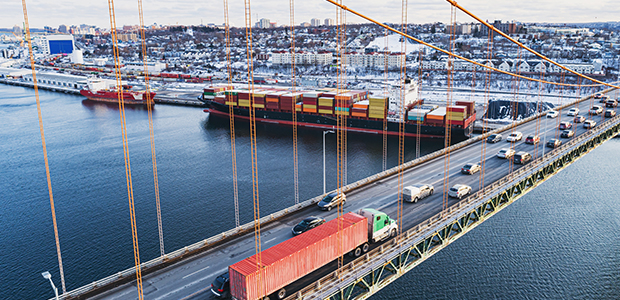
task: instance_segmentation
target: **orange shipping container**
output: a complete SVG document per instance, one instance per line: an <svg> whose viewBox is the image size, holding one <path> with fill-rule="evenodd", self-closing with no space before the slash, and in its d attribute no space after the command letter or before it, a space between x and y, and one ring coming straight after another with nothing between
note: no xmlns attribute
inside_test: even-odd
<svg viewBox="0 0 620 300"><path fill-rule="evenodd" d="M368 240L368 226L366 218L354 213L348 213L342 216L342 229L339 233L339 219L335 219L302 234L281 243L261 252L261 269L257 270L256 254L229 267L230 285L232 297L239 300L255 300L274 293L291 283L354 249ZM258 289L257 285L259 273L262 288Z"/></svg>

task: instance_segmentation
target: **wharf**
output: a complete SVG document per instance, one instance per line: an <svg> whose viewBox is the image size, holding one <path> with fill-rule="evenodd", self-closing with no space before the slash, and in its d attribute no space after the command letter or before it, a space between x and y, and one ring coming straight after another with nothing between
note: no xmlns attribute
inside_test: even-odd
<svg viewBox="0 0 620 300"><path fill-rule="evenodd" d="M39 83L37 85L39 89L50 90L50 91L61 92L71 94L75 94L80 95L79 89L68 87L64 87L48 84ZM30 82L23 81L15 79L4 78L0 78L0 83L11 85L21 86L25 87L34 88L34 83Z"/></svg>
<svg viewBox="0 0 620 300"><path fill-rule="evenodd" d="M170 104L179 105L194 106L203 107L207 106L203 102L198 99L202 93L195 91L186 91L188 92L180 91L176 91L162 90L156 92L154 99L155 103L160 104Z"/></svg>

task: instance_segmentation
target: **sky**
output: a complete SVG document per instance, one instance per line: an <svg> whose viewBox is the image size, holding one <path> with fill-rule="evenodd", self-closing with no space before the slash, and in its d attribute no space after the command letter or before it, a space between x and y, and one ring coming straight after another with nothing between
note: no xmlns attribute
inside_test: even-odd
<svg viewBox="0 0 620 300"><path fill-rule="evenodd" d="M570 23L620 21L620 6L616 0L460 0L459 4L484 20L494 20L527 22ZM60 24L71 25L88 24L103 28L110 28L110 23L107 0L26 0L30 27L39 29L46 25L57 29ZM143 0L143 11L145 24L173 25L222 24L224 20L224 7L223 0L207 0L203 1L187 0ZM380 22L400 23L402 2L393 0L343 0L343 4ZM450 22L450 4L444 0L420 0L408 2L407 23ZM289 1L283 0L255 0L250 3L252 24L263 17L279 24L290 24ZM336 13L335 7L324 0L295 0L295 23L308 22L313 18L321 19L330 18L335 19ZM117 26L139 24L138 7L137 1L118 0L114 2ZM21 26L24 20L21 1L3 1L0 22L0 28L10 28L17 24ZM244 3L240 0L230 0L228 5L231 26L245 26L244 13ZM368 23L358 17L348 14L346 18L348 23ZM473 22L471 18L459 12L457 16L457 22Z"/></svg>

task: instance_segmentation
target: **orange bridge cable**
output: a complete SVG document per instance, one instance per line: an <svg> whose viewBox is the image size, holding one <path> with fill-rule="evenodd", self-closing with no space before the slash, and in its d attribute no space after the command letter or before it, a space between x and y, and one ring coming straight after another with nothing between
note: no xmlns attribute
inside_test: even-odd
<svg viewBox="0 0 620 300"><path fill-rule="evenodd" d="M460 59L481 67L489 69L494 71L500 73L521 78L522 79L533 81L540 81L539 79L528 77L505 71L501 70L497 68L486 65L450 52L428 43L393 28L379 22L375 20L349 8L341 4L337 3L333 0L324 0L332 4L380 26L400 35L438 51L448 55L452 57ZM620 88L619 86L612 85L607 83L603 83L597 80L588 77L584 75L582 76L586 78L594 81L600 84L584 85L581 86L597 86L604 85L617 88ZM573 84L566 84L554 82L544 82L548 84L570 86L576 86Z"/></svg>
<svg viewBox="0 0 620 300"><path fill-rule="evenodd" d="M22 0L22 4L24 19L24 28L29 51L29 56L33 79L34 88L37 107L38 119L45 167L49 198L50 198L50 204L57 254L63 295L66 293L66 287L60 245L56 215L52 188L50 171L45 137L42 116L42 112L41 108L36 75L33 51L26 4L25 0Z"/></svg>
<svg viewBox="0 0 620 300"><path fill-rule="evenodd" d="M421 50L419 48L418 72L417 100L421 99L422 80L423 72L423 55ZM419 120L415 123L417 124L416 129L416 158L420 158L421 130L421 123L423 123Z"/></svg>
<svg viewBox="0 0 620 300"><path fill-rule="evenodd" d="M486 162L487 148L487 143L486 139L483 139L481 145L481 157L482 165L479 185L481 190L484 188L485 184ZM489 69L485 69L485 92L484 97L486 106L482 109L486 113L489 107L490 97L490 89L491 73ZM493 45L493 36L490 30L488 35L487 52L487 60L490 61L492 57ZM483 117L483 132L488 124L487 118Z"/></svg>
<svg viewBox="0 0 620 300"><path fill-rule="evenodd" d="M298 168L298 143L297 120L297 113L295 103L295 97L291 97L292 104L293 110L292 109L293 132L293 156L294 178L294 190L295 204L299 204L299 191ZM291 91L294 95L296 86L295 79L295 36L294 13L294 0L290 0L290 18L291 40L291 81L292 87Z"/></svg>
<svg viewBox="0 0 620 300"><path fill-rule="evenodd" d="M448 196L450 163L450 156L451 152L449 147L451 143L451 121L450 112L447 111L445 126L445 133L444 148L446 149L446 153L444 157L444 177L443 184L444 182L443 190L444 192L442 196L443 200L442 207L442 212L445 212L448 206L449 200ZM449 107L452 105L452 73L454 65L452 56L448 59L447 74L447 101L446 106ZM451 6L451 22L449 46L449 51L451 54L454 50L454 42L456 19L456 12Z"/></svg>
<svg viewBox="0 0 620 300"><path fill-rule="evenodd" d="M121 125L121 131L123 144L124 156L126 179L128 195L130 218L134 255L134 260L136 271L136 284L139 300L144 300L141 271L139 250L137 230L133 192L128 142L125 116L123 91L120 71L118 42L117 38L114 5L113 0L108 0L109 12L111 29L110 30L111 36L113 43L113 54L115 65L115 74L117 86L117 95L119 103L119 109Z"/></svg>
<svg viewBox="0 0 620 300"><path fill-rule="evenodd" d="M240 226L239 208L238 189L236 157L235 123L234 120L234 108L232 103L228 104L229 108L229 121L231 141L231 150L233 191L235 212L235 220L236 228ZM227 67L228 77L226 91L232 88L232 69L230 55L230 30L228 12L228 1L224 0L225 33Z"/></svg>
<svg viewBox="0 0 620 300"><path fill-rule="evenodd" d="M152 116L153 102L150 91L148 66L147 61L146 40L144 27L143 10L142 0L138 0L139 15L140 23L140 29L144 70L145 88L145 95L147 99L147 104L151 150L153 173L156 204L160 250L161 256L164 256L165 253L161 212L160 198L158 180L156 153L154 134L154 129Z"/></svg>
<svg viewBox="0 0 620 300"><path fill-rule="evenodd" d="M255 114L254 91L253 68L253 52L252 35L251 12L250 0L244 0L245 13L246 50L248 69L248 77L247 75L250 103L249 115L250 117L250 134L251 150L252 172L252 191L254 218L254 230L256 258L256 267L259 272L256 280L259 294L264 294L266 290L266 279L260 271L263 268L262 263L260 213L260 208L258 182L257 150L256 137L256 123Z"/></svg>
<svg viewBox="0 0 620 300"><path fill-rule="evenodd" d="M400 59L401 65L400 80L401 84L400 93L400 107L400 115L401 119L399 123L399 143L398 166L399 164L398 173L398 191L397 214L397 218L399 234L402 232L403 200L403 192L404 148L404 133L406 118L406 112L405 101L407 89L406 82L407 78L406 77L406 39L402 39L401 44L401 52ZM407 0L401 0L401 31L407 33L407 7L408 3Z"/></svg>
<svg viewBox="0 0 620 300"><path fill-rule="evenodd" d="M233 195L235 214L235 222L236 228L240 226L239 208L238 183L236 157L236 145L234 113L234 105L232 99L229 100L225 94L226 102L232 102L228 104L229 112L229 119L230 135L231 149L232 171ZM232 65L230 55L230 33L228 9L228 0L223 0L224 4L225 33L226 53L227 68L228 76L227 85L225 92L232 88Z"/></svg>
<svg viewBox="0 0 620 300"><path fill-rule="evenodd" d="M516 44L520 47L545 60L559 67L564 70L594 82L598 83L599 85L603 85L616 88L620 88L620 87L594 79L578 72L572 70L552 60L530 48L494 27L461 6L454 0L445 0L453 6L475 19L497 33L503 37ZM569 86L575 86L574 84Z"/></svg>
<svg viewBox="0 0 620 300"><path fill-rule="evenodd" d="M389 79L388 58L389 41L388 40L388 32L386 29L385 34L385 43L383 51L384 65L384 77L385 75L384 90L383 96L387 99L388 91L388 86L387 84ZM386 104L384 100L384 108L386 111L385 115L384 113L382 132L383 136L383 152L382 169L384 172L387 168L387 150L388 146L387 131L387 109Z"/></svg>

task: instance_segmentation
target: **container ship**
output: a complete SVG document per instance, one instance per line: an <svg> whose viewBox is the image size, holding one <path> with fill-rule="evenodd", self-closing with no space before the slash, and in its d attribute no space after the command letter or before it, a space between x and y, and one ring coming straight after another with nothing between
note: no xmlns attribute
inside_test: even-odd
<svg viewBox="0 0 620 300"><path fill-rule="evenodd" d="M450 133L453 141L465 140L471 136L476 115L474 101L456 101L455 105L443 107L436 105L424 104L423 100L417 99L417 85L406 83L405 101L400 101L401 90L399 86L395 86L388 92L377 95L369 95L369 91L351 90L319 89L293 92L282 88L255 88L253 93L247 89L224 86L212 86L205 88L201 99L208 107L205 111L212 116L229 118L229 106L233 107L235 118L249 121L250 97L254 99L256 121L276 124L293 125L292 111L296 112L298 125L325 130L332 129L337 126L337 116L346 115L347 131L382 135L384 120L387 120L387 135L399 135L399 124L404 123L404 134L408 137L443 138L446 133L446 123L450 124Z"/></svg>
<svg viewBox="0 0 620 300"><path fill-rule="evenodd" d="M80 94L90 100L103 102L118 103L118 92L115 85L111 86L109 81L94 79L89 79L87 82L87 88L80 90ZM130 105L148 105L147 96L146 92L142 91L136 91L130 90L131 86L123 87L122 96L125 104ZM151 101L155 95L152 91L150 94ZM150 105L155 104L152 100Z"/></svg>

